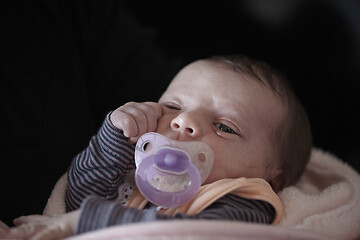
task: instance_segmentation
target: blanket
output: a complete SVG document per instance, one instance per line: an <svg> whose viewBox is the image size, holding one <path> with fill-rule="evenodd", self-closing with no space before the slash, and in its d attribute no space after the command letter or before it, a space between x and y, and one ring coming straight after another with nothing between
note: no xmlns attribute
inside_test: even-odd
<svg viewBox="0 0 360 240"><path fill-rule="evenodd" d="M267 239L360 239L360 176L355 170L332 154L313 147L310 161L305 172L297 184L284 189L279 195L284 207L284 216L278 225L273 226L234 222L218 221L170 221L133 224L113 227L73 237L72 240L91 239L147 239L177 239L181 240L220 239L263 239L265 235ZM57 182L45 208L44 214L51 215L65 212L64 196L67 183L66 174Z"/></svg>

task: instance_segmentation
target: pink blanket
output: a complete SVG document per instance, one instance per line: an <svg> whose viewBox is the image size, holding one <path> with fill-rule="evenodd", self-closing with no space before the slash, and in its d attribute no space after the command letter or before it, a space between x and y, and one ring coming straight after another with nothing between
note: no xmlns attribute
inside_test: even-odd
<svg viewBox="0 0 360 240"><path fill-rule="evenodd" d="M89 239L129 239L133 240L138 239L150 240L155 239L170 239L189 240L212 239L220 240L237 239L325 239L360 239L360 175L349 166L333 155L314 148L306 171L299 182L295 185L285 189L279 194L284 206L284 216L280 224L274 226L234 222L216 221L174 221L143 223L118 226L73 237L72 240ZM64 196L66 185L66 174L57 183L50 197L44 213L50 215L64 212Z"/></svg>

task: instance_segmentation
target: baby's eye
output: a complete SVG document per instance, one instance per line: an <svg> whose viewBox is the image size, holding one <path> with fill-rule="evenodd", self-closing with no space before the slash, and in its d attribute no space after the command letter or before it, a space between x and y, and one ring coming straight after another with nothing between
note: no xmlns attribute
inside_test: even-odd
<svg viewBox="0 0 360 240"><path fill-rule="evenodd" d="M236 132L232 129L224 124L220 123L216 123L215 126L219 128L221 131L226 132L232 134L236 134Z"/></svg>
<svg viewBox="0 0 360 240"><path fill-rule="evenodd" d="M179 107L171 105L165 105L165 107L169 108L167 109L176 110L181 110Z"/></svg>

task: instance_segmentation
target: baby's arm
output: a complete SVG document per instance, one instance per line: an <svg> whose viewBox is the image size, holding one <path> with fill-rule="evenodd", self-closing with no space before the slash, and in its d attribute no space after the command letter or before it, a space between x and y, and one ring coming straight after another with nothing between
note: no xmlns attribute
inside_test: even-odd
<svg viewBox="0 0 360 240"><path fill-rule="evenodd" d="M66 194L66 204L67 210L73 210L78 209L83 199L89 195L96 195L106 199L115 199L118 194L118 188L125 174L134 168L134 144L141 135L150 131L155 131L157 124L157 120L162 114L161 108L158 103L150 102L140 103L130 102L120 107L107 116L97 135L92 138L87 149L75 157L68 171L68 181L69 185Z"/></svg>
<svg viewBox="0 0 360 240"><path fill-rule="evenodd" d="M178 214L174 217L158 214L155 208L150 208L146 210L140 210L133 208L127 208L116 202L112 201L106 201L92 197L86 199L81 206L81 213L78 224L77 230L77 234L83 233L110 226L139 222L162 220L192 219L215 220L239 221L268 224L271 224L274 219L276 213L272 205L264 201L247 199L229 194L219 199L206 209L198 214L192 216L188 216L184 214Z"/></svg>
<svg viewBox="0 0 360 240"><path fill-rule="evenodd" d="M191 219L223 220L240 221L271 224L276 214L273 206L264 201L256 200L251 200L239 197L235 195L227 195L214 203L202 212L193 216L187 216L183 214L179 214L173 217L157 214L156 209L152 208L145 210L139 210L132 208L125 208L120 203L113 201L108 201L89 196L83 203L81 209L65 214L52 217L36 215L22 217L14 221L19 226L11 229L6 227L0 232L0 238L26 238L33 237L39 240L48 239L50 235L52 239L61 239L75 234L79 234L104 228L111 226L138 222L162 220Z"/></svg>

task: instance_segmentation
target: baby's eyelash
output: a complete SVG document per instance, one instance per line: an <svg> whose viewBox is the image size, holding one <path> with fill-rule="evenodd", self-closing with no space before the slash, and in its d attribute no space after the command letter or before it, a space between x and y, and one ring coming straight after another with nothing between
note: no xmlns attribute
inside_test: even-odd
<svg viewBox="0 0 360 240"><path fill-rule="evenodd" d="M180 110L180 108L173 106L165 106L168 108L174 110Z"/></svg>
<svg viewBox="0 0 360 240"><path fill-rule="evenodd" d="M181 110L181 108L175 105L169 104L164 104L165 107L172 110Z"/></svg>
<svg viewBox="0 0 360 240"><path fill-rule="evenodd" d="M226 132L232 134L236 134L236 132L232 129L226 125L221 123L215 123L215 126L219 128L221 131Z"/></svg>

